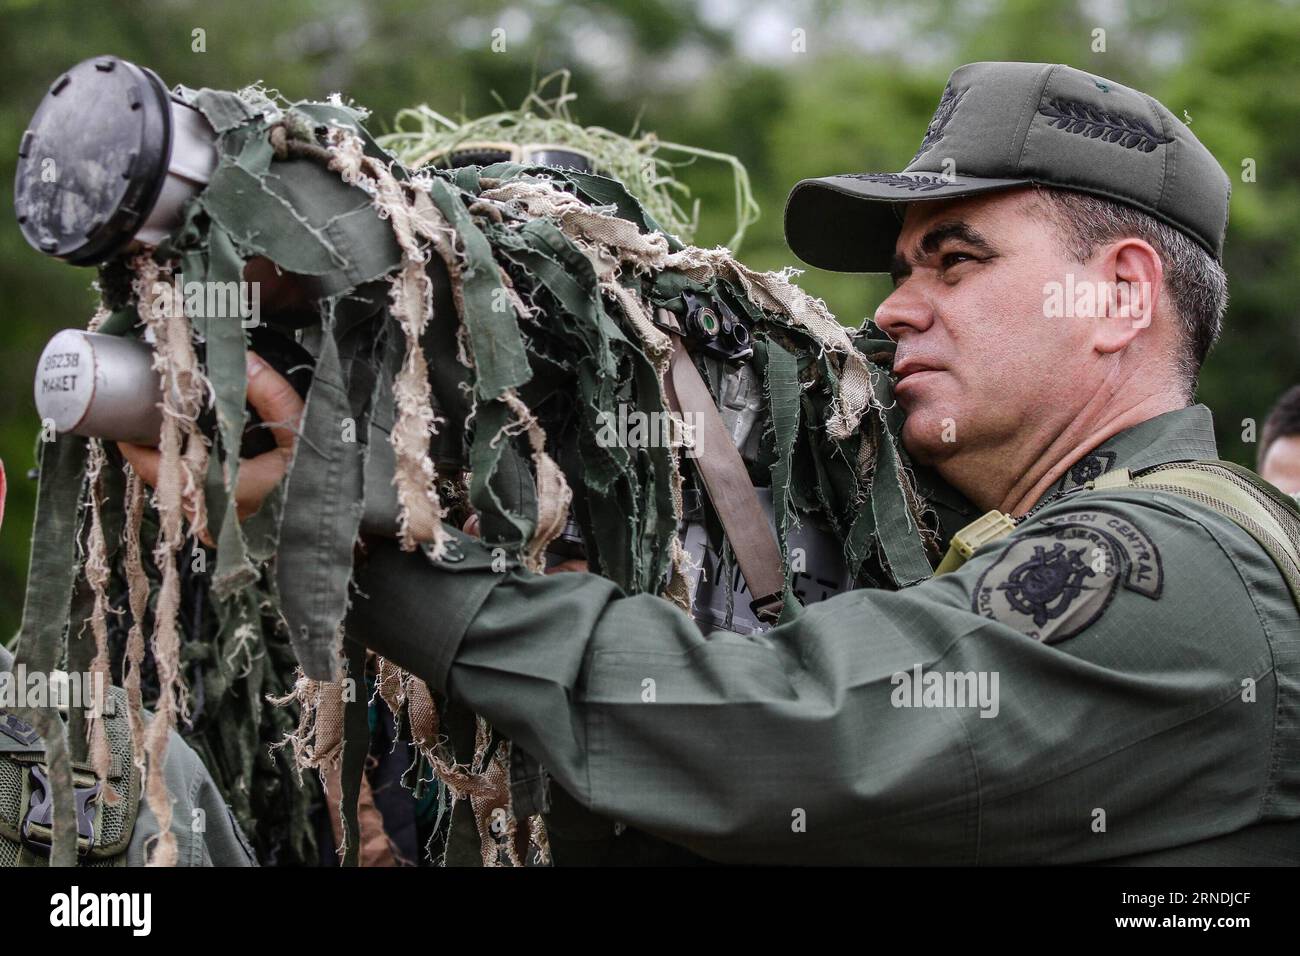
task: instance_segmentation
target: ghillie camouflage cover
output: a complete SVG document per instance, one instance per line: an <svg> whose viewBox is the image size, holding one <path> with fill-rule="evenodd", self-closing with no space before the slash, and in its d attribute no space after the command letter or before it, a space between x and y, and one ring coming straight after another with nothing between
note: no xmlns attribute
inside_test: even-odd
<svg viewBox="0 0 1300 956"><path fill-rule="evenodd" d="M220 162L205 190L186 206L184 224L158 248L101 269L102 306L90 327L152 342L165 396L160 475L152 497L109 444L68 435L42 446L38 515L20 650L26 662L107 671L124 684L134 711L148 703L158 714L139 760L157 761L160 735L179 723L199 749L265 862L306 862L316 853L309 812L322 798L314 780L293 785L289 765L341 771L348 860L357 859L357 801L370 730L366 705L374 694L386 703L421 756L409 776L418 791L436 788L439 819L451 824L472 810L485 864L522 861L528 843L545 852L543 821L515 824L510 797L511 749L483 721L457 714L419 681L343 640L353 555L366 533L388 533L437 557L447 545L443 524L478 512L484 539L510 559L538 570L571 515L581 530L591 568L629 592L655 592L689 610L694 571L680 542L684 492L699 484L683 452L684 428L669 443L637 448L597 440L602 423L629 409L671 417L662 385L671 347L660 310L680 316L692 295L723 302L753 330L752 370L762 388L761 432L749 472L754 484L774 489L773 513L789 582L789 529L807 523L834 536L858 585L896 588L927 578L942 542L897 441L901 421L888 372L893 343L869 329L852 332L782 273L755 273L723 248L698 249L665 232L623 183L594 173L509 163L453 169L407 169L370 138L363 113L339 102L278 104L263 94L178 89L217 131ZM245 424L246 332L240 322L189 307L172 282L239 283L251 263L299 290L296 306L262 316L267 325L306 344L315 361L290 473L259 512L241 524L232 503ZM46 714L43 732L104 758L103 735L74 721L67 732ZM66 777L56 775L56 860L73 846ZM695 354L696 365L718 401L727 363ZM169 800L146 772L146 798L162 821ZM783 620L799 613L798 596L787 586ZM218 547L212 553L195 538L205 527ZM154 862L170 861L165 837Z"/></svg>

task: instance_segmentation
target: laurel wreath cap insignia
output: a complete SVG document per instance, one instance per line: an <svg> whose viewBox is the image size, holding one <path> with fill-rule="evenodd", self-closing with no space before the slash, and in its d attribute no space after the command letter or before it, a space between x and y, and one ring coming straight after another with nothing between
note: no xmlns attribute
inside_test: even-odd
<svg viewBox="0 0 1300 956"><path fill-rule="evenodd" d="M1166 137L1144 119L1131 117L1077 100L1055 97L1039 107L1038 112L1050 118L1049 126L1080 135L1148 153L1154 151L1157 146L1173 142L1173 137Z"/></svg>
<svg viewBox="0 0 1300 956"><path fill-rule="evenodd" d="M955 93L950 83L946 85L934 115L928 127L918 150L908 165L914 163L942 137L960 102L965 96L969 89L964 89L959 93Z"/></svg>
<svg viewBox="0 0 1300 956"><path fill-rule="evenodd" d="M881 183L914 191L930 191L941 188L946 185L952 185L955 180L939 174L932 175L918 174L888 173L847 173L841 177Z"/></svg>

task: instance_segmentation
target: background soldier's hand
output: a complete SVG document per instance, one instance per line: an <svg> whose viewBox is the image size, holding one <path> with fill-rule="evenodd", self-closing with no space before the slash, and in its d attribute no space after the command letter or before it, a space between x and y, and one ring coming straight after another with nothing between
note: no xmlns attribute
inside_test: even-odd
<svg viewBox="0 0 1300 956"><path fill-rule="evenodd" d="M248 376L247 401L269 427L276 442L276 448L250 459L241 459L236 494L237 515L241 521L257 512L262 502L285 475L292 453L297 429L305 403L286 379L250 351L247 355ZM157 449L118 441L118 448L144 482L152 487L156 484L160 459ZM214 546L210 535L205 528L200 537L205 545ZM187 509L192 519L192 512L187 503Z"/></svg>
<svg viewBox="0 0 1300 956"><path fill-rule="evenodd" d="M549 574L578 571L585 572L589 570L587 561L580 559L570 559L559 563L547 569L545 573ZM479 537L479 519L477 514L471 514L461 530L474 537Z"/></svg>

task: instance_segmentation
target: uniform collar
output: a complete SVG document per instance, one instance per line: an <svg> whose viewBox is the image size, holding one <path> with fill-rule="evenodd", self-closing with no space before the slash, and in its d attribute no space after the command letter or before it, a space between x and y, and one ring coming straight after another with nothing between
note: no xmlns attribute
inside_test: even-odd
<svg viewBox="0 0 1300 956"><path fill-rule="evenodd" d="M1210 410L1204 405L1198 404L1165 413L1120 432L1084 455L1068 469L1049 494L1057 494L1071 490L1095 479L1110 470L1121 468L1137 471L1158 465L1177 461L1217 459L1218 455Z"/></svg>

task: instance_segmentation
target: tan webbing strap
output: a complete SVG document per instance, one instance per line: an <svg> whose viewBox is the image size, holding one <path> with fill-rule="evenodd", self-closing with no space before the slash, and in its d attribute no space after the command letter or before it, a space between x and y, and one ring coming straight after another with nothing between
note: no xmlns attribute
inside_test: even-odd
<svg viewBox="0 0 1300 956"><path fill-rule="evenodd" d="M1135 476L1123 469L1104 474L1090 484L1094 490L1136 487L1179 494L1195 501L1236 523L1264 548L1283 575L1296 606L1300 610L1300 513L1279 494L1270 493L1260 478L1230 463L1218 461L1174 463L1155 467Z"/></svg>
<svg viewBox="0 0 1300 956"><path fill-rule="evenodd" d="M1188 498L1233 521L1259 543L1282 573L1296 606L1300 610L1300 509L1249 471L1224 461L1198 461L1163 464L1146 470L1135 476L1127 469L1117 469L1107 472L1085 486L1086 491L1122 490L1136 488L1173 493ZM947 554L935 572L936 576L956 570L981 546L1009 535L1015 529L1015 520L999 512L991 511L954 534Z"/></svg>
<svg viewBox="0 0 1300 956"><path fill-rule="evenodd" d="M962 565L981 547L991 542L1005 537L1015 530L1016 524L1012 517L993 509L964 527L952 536L947 553L933 573L935 577L954 571Z"/></svg>
<svg viewBox="0 0 1300 956"><path fill-rule="evenodd" d="M689 416L695 427L695 448L706 452L693 458L708 495L729 540L753 600L750 606L760 621L774 622L780 614L785 584L780 548L750 479L743 460L719 414L714 400L678 334L670 333L672 348L668 372L665 376L666 397L673 411Z"/></svg>

